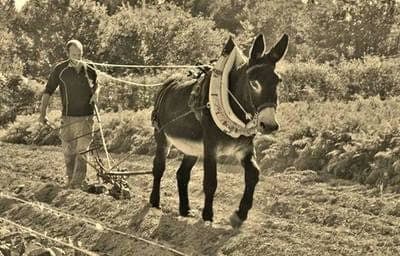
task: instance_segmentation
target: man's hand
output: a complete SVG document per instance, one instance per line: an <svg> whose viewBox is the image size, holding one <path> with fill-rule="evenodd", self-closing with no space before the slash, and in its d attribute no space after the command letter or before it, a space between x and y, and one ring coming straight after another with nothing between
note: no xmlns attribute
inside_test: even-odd
<svg viewBox="0 0 400 256"><path fill-rule="evenodd" d="M90 99L89 103L93 105L97 105L98 99L97 101L98 97L96 94L93 94Z"/></svg>
<svg viewBox="0 0 400 256"><path fill-rule="evenodd" d="M38 122L45 125L46 123L47 125L49 121L47 116L40 115L38 119Z"/></svg>

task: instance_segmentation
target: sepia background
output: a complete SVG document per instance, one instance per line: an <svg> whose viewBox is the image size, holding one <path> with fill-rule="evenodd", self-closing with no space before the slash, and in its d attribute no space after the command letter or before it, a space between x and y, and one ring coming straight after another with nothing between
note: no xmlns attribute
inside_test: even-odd
<svg viewBox="0 0 400 256"><path fill-rule="evenodd" d="M2 192L17 193L19 197L48 205L164 244L190 255L400 255L400 2L396 0L166 0L57 0L53 1L37 0L20 1L0 0L0 187ZM37 123L40 98L52 66L66 58L65 43L71 39L78 39L84 44L84 59L101 63L148 65L185 65L210 64L218 58L228 37L232 35L237 45L247 55L252 39L263 32L268 49L286 32L289 36L289 47L284 60L276 66L284 82L279 90L278 114L282 130L271 136L257 136L256 141L257 156L261 170L261 179L255 193L255 201L247 223L238 232L229 228L228 217L235 208L243 191L243 175L240 165L228 158L221 158L215 202L215 222L211 228L200 222L203 202L201 163L196 164L190 186L191 205L195 212L195 218L183 219L179 217L175 173L181 154L172 149L162 189L162 210L149 209L146 205L151 187L151 176L132 177L128 180L134 195L131 200L122 202L106 196L89 195L83 192L61 189L64 167L58 133ZM155 147L150 119L154 95L159 87L138 87L111 80L106 74L123 80L146 84L161 83L172 75L187 76L200 70L147 68L143 69L99 67L104 74L98 77L101 88L100 105L107 144L116 160L128 153L134 154L125 165L131 170L151 171ZM101 255L149 255L174 253L147 245L126 236L90 227L81 220L54 216L48 212L0 196L0 216L66 241L70 239L75 244ZM25 233L0 220L0 245L16 253L30 241ZM50 121L59 124L60 104L58 97L52 98ZM69 256L75 251L44 239L34 238L41 248L58 246ZM96 179L93 169L90 178Z"/></svg>

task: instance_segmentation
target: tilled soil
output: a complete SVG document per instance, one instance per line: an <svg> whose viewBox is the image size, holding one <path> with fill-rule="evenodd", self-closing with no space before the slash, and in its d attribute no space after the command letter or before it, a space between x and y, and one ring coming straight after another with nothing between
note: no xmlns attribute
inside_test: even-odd
<svg viewBox="0 0 400 256"><path fill-rule="evenodd" d="M129 200L116 200L107 194L97 195L64 188L64 167L62 154L59 147L40 147L0 143L0 185L2 193L0 197L0 217L64 242L100 255L176 255L165 247L171 248L188 255L400 255L400 195L388 193L381 194L379 190L307 170L288 169L282 173L262 171L249 218L239 230L233 230L229 224L229 216L238 206L244 187L243 173L239 165L219 165L218 186L214 203L214 221L211 225L201 220L201 210L203 206L202 177L202 166L199 162L191 173L190 194L193 217L184 218L179 216L175 171L179 164L179 160L168 160L167 169L163 178L161 192L161 210L149 207L148 202L152 181L152 176L135 176L128 179L133 197ZM79 255L78 251L61 244L33 234L0 219L0 252L21 255L38 248L52 248L56 255ZM152 166L152 157L135 154L125 165L131 171L150 171ZM161 247L133 238L134 235L165 246ZM6 197L10 195L35 204L28 204ZM88 174L91 181L95 182L95 172L91 169ZM53 210L65 212L70 216L57 213ZM110 229L121 231L117 233Z"/></svg>

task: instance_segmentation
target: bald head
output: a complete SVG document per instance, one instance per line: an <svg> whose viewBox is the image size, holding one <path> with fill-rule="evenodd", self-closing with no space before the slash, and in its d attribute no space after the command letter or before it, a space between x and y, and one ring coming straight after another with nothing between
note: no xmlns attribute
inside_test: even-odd
<svg viewBox="0 0 400 256"><path fill-rule="evenodd" d="M74 65L79 66L79 62L76 60L80 60L82 59L83 51L83 45L77 40L71 40L67 42L66 47L68 55L68 57L70 60L72 65Z"/></svg>
<svg viewBox="0 0 400 256"><path fill-rule="evenodd" d="M66 45L67 52L69 52L71 46L75 46L75 47L80 49L83 53L83 46L81 42L75 39L71 40L69 40Z"/></svg>

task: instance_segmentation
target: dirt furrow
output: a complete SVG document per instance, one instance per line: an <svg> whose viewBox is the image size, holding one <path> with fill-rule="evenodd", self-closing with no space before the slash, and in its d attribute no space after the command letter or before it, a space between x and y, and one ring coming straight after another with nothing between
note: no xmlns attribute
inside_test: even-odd
<svg viewBox="0 0 400 256"><path fill-rule="evenodd" d="M292 169L279 173L263 170L256 190L253 208L246 223L240 230L232 230L229 225L228 218L238 205L243 191L243 172L238 165L220 165L218 177L219 183L215 199L214 211L215 219L212 227L201 221L201 211L203 206L202 177L202 166L199 162L192 172L192 177L189 187L191 203L194 217L188 218L179 217L175 173L179 161L174 159L169 160L162 184L161 193L161 210L150 208L147 202L151 187L151 176L140 176L128 178L133 196L131 200L118 201L107 195L91 195L78 190L63 189L63 168L62 155L58 148L22 146L2 144L0 162L1 186L7 191L18 192L20 196L29 200L43 202L63 211L93 219L103 223L110 227L129 233L138 234L144 238L160 241L186 253L196 255L400 255L400 206L399 195L379 191L351 182L338 179L312 171L303 171ZM91 231L80 222L75 220L63 220L30 210L20 204L9 210L0 201L0 211L2 215L39 229L48 229L56 236L68 237L72 236L94 250L112 255L136 255L135 247L143 251L142 255L153 255L150 251L135 242L107 232ZM133 156L125 165L132 171L151 170L151 156ZM90 177L93 181L96 175L91 171ZM69 225L71 229L66 230L62 228Z"/></svg>

